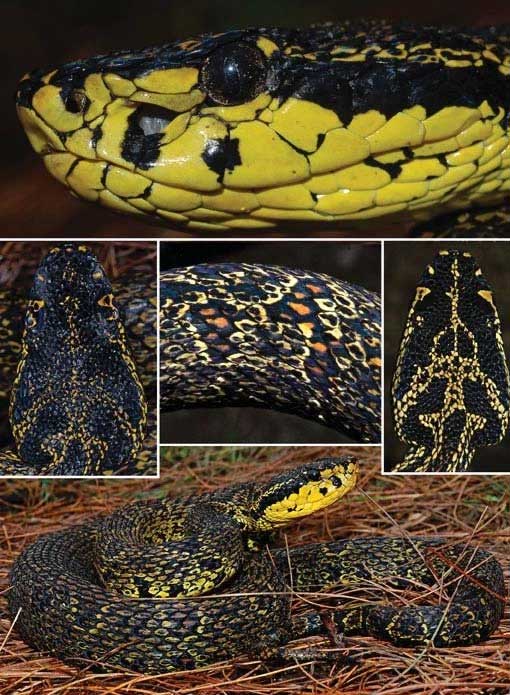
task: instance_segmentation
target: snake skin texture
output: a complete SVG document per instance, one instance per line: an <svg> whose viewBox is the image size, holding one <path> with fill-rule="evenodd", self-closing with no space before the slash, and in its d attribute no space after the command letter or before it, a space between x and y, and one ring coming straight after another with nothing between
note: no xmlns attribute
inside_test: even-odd
<svg viewBox="0 0 510 695"><path fill-rule="evenodd" d="M380 435L380 313L379 298L375 293L322 274L274 266L222 263L197 265L165 271L160 278L160 393L162 410L210 406L234 405L263 407L295 414L321 423L347 434L357 441L378 442Z"/></svg>
<svg viewBox="0 0 510 695"><path fill-rule="evenodd" d="M279 475L265 483L247 483L185 499L139 501L92 522L40 537L25 549L13 566L8 601L17 632L32 646L70 662L109 671L122 667L148 674L195 668L243 655L272 660L290 658L287 643L295 638L326 634L326 623L347 634L367 634L403 645L419 646L432 642L437 646L467 645L483 641L496 629L502 614L506 592L501 567L489 553L467 545L449 545L440 539L375 538L338 541L267 551L268 532L330 504L351 490L356 481L357 465L352 456L339 459L323 459ZM290 602L294 591L329 591L319 602L324 606L334 587L361 586L382 580L392 591L417 584L442 587L437 606L429 593L427 605L358 604L311 610L300 616L292 615Z"/></svg>
<svg viewBox="0 0 510 695"><path fill-rule="evenodd" d="M491 288L470 253L443 249L426 269L418 285L403 334L392 385L393 409L397 436L410 446L404 460L395 467L394 471L459 472L467 470L478 447L498 444L507 432L510 410L510 384L498 314Z"/></svg>
<svg viewBox="0 0 510 695"><path fill-rule="evenodd" d="M48 171L80 198L120 211L149 217L167 225L212 232L273 228L280 224L301 225L360 223L383 218L383 227L396 219L410 222L482 204L501 205L510 191L508 130L510 69L509 29L505 28L466 29L389 23L379 20L329 24L302 29L254 28L209 34L139 51L128 50L33 71L22 79L17 96L18 116L35 151L42 156ZM507 215L501 225L509 228Z"/></svg>
<svg viewBox="0 0 510 695"><path fill-rule="evenodd" d="M10 392L9 416L15 445L0 452L0 470L2 474L59 475L156 474L156 396L155 392L156 334L156 300L155 283L135 281L128 290L120 289L118 299L114 299L112 286L94 255L83 246L65 244L50 251L37 269L28 302L17 295L11 300L8 290L0 296L0 314L7 339L0 347L3 359L1 393L4 404ZM134 358L145 369L142 384ZM147 416L146 390L152 412ZM132 290L141 292L127 303ZM130 306L123 312L124 324L118 306ZM23 335L19 330L25 312Z"/></svg>

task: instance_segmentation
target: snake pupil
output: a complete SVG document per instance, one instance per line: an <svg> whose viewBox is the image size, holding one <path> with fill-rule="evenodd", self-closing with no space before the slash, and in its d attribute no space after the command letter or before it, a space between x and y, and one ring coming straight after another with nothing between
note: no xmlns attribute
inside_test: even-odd
<svg viewBox="0 0 510 695"><path fill-rule="evenodd" d="M214 102L225 105L232 105L239 104L252 99L262 92L266 82L267 68L265 58L260 50L245 43L225 45L213 52L204 65L201 72L201 80L209 96Z"/></svg>

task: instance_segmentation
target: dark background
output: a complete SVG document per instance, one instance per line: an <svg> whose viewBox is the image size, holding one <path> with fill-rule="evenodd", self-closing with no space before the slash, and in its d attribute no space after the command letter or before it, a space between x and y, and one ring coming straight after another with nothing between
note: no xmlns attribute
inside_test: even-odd
<svg viewBox="0 0 510 695"><path fill-rule="evenodd" d="M161 242L161 270L206 262L210 263L231 262L264 263L321 272L380 293L380 243L360 243L316 241L312 242L267 242L228 243L214 242ZM203 408L161 413L160 428L162 443L336 443L352 440L323 425L305 420L297 416L256 408L237 407L233 408Z"/></svg>
<svg viewBox="0 0 510 695"><path fill-rule="evenodd" d="M398 441L394 432L390 397L391 381L402 334L418 282L427 265L431 262L439 250L459 248L463 251L471 252L492 288L500 319L507 360L510 353L510 242L449 242L418 241L414 242L385 242L384 281L384 365L385 381L385 445L384 464L385 470L389 470L402 459L407 446ZM510 436L508 432L502 443L496 446L486 447L477 451L471 470L481 472L510 472Z"/></svg>
<svg viewBox="0 0 510 695"><path fill-rule="evenodd" d="M0 52L2 71L0 105L0 136L2 144L2 166L0 172L0 236L29 234L33 236L110 234L116 236L158 235L158 229L144 220L133 219L75 200L47 173L37 155L32 151L16 118L13 98L17 83L24 73L37 67L52 66L68 61L114 50L164 43L206 31L218 31L253 25L305 26L310 23L360 17L374 17L409 20L420 24L428 22L473 25L510 21L510 7L499 0L480 2L430 0L419 2L360 0L319 0L304 3L297 0L256 0L229 2L218 0L86 0L10 0L1 0Z"/></svg>

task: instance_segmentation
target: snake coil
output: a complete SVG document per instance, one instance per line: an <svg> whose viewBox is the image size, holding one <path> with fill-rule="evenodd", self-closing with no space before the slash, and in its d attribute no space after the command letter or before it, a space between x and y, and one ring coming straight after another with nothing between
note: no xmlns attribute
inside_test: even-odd
<svg viewBox="0 0 510 695"><path fill-rule="evenodd" d="M348 492L355 484L358 466L352 456L338 459L324 459L278 475L266 483L245 483L187 499L141 501L120 509L110 516L41 537L24 550L12 568L9 610L23 639L38 648L66 660L107 670L119 667L146 673L191 669L245 654L271 659L289 657L288 641L311 635L325 635L324 614L340 633L371 635L403 645L419 646L432 641L438 646L474 644L487 638L497 626L502 615L505 591L501 567L490 554L466 545L447 546L441 539L416 539L381 538L335 541L282 550L265 550L270 531L332 503ZM381 580L397 589L415 583L442 586L447 598L438 605L393 606L383 603L354 605L291 616L290 607L291 591L320 591Z"/></svg>

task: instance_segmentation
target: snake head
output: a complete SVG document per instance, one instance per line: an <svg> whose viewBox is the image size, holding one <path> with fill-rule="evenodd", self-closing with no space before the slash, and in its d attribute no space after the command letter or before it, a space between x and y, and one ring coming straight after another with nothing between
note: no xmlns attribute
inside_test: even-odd
<svg viewBox="0 0 510 695"><path fill-rule="evenodd" d="M361 220L397 213L405 218L442 202L446 209L494 194L495 169L504 168L510 63L506 43L495 41L493 35L434 27L392 26L382 22L345 23L301 29L256 28L210 34L154 48L103 55L28 74L20 83L17 98L18 115L33 147L43 158L48 170L78 196L122 212L149 216L161 222L213 231L273 227L282 220L320 224L342 220ZM509 189L505 181L496 189L502 193Z"/></svg>
<svg viewBox="0 0 510 695"><path fill-rule="evenodd" d="M65 244L51 250L36 271L26 314L21 358L11 393L10 418L19 456L42 473L69 474L119 470L140 448L145 428L147 408L143 391L113 296L111 285L96 257L85 247L72 244Z"/></svg>
<svg viewBox="0 0 510 695"><path fill-rule="evenodd" d="M288 523L295 519L307 516L334 503L354 488L358 479L359 467L356 459L353 455L335 458L324 458L296 469L279 474L262 486L256 494L253 504L253 515L257 530L268 530Z"/></svg>
<svg viewBox="0 0 510 695"><path fill-rule="evenodd" d="M116 332L115 323L120 316L114 303L111 284L94 254L84 246L71 243L66 243L51 249L39 266L36 272L30 294L25 321L25 338L29 345L41 347L45 344L55 349L55 341L59 342L68 337L71 331L76 331L86 342L95 329L101 326L101 332L108 341Z"/></svg>
<svg viewBox="0 0 510 695"><path fill-rule="evenodd" d="M465 470L470 464L476 447L498 444L507 432L510 409L510 383L499 318L491 288L471 253L454 249L443 249L425 271L416 290L403 335L392 385L393 406L396 430L400 439L410 445L410 452L395 470L454 471Z"/></svg>

